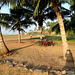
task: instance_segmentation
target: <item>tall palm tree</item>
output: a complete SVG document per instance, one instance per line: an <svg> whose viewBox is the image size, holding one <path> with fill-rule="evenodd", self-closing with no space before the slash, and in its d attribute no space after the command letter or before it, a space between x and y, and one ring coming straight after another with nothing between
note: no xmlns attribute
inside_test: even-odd
<svg viewBox="0 0 75 75"><path fill-rule="evenodd" d="M19 33L18 38L18 43L21 43L21 38L20 31L22 31L23 32L25 27L26 28L29 26L34 24L35 25L37 24L33 21L32 20L31 12L26 9L25 9L21 7L18 8L12 9L10 10L11 14L9 15L7 15L3 17L4 19L4 21L8 22L10 26L11 30L16 30L14 29L18 30Z"/></svg>
<svg viewBox="0 0 75 75"><path fill-rule="evenodd" d="M66 59L65 55L67 50L69 49L68 46L67 40L66 37L64 25L61 13L60 8L61 10L61 4L60 0L49 0L48 3L51 5L48 5L53 7L57 17L60 28L60 30L62 38L63 51L63 55L64 59ZM41 3L39 2L43 0L39 0L35 10L34 14L37 14L38 7L42 7L41 6L37 6ZM45 0L44 3L46 3L48 1Z"/></svg>
<svg viewBox="0 0 75 75"><path fill-rule="evenodd" d="M63 49L63 53L64 59L66 59L65 55L67 50L70 49L68 47L68 43L67 42L65 30L63 21L62 16L57 4L55 3L53 3L53 7L57 16L58 21L59 25L62 38Z"/></svg>
<svg viewBox="0 0 75 75"><path fill-rule="evenodd" d="M45 3L44 0L41 0L40 3L38 3L38 5L39 7L38 7L38 10L37 13L38 13L36 16L33 16L35 21L37 21L38 24L40 29L40 38L42 40L43 37L42 37L43 24L45 20L48 19L54 20L56 16L55 13L52 7L47 7L47 2ZM38 1L35 1L35 4L32 3L30 3L30 7L29 7L30 9L33 10L34 13L36 13L36 12L34 12L35 11L35 7L36 7ZM29 3L29 1L26 1L26 4L27 2ZM49 9L51 9L50 11ZM28 7L28 6L27 6ZM37 8L36 9L37 9ZM51 15L50 15L51 14Z"/></svg>

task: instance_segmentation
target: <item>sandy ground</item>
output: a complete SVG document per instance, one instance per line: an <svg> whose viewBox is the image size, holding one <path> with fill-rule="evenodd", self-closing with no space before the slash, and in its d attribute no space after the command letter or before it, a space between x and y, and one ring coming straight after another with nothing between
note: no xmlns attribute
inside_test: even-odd
<svg viewBox="0 0 75 75"><path fill-rule="evenodd" d="M29 40L26 38L24 39L23 37L22 42L23 43L17 43L17 39L5 39L5 42L10 51L14 51L18 54L14 54L6 57L3 59L9 59L21 62L25 62L27 64L32 64L32 65L41 67L41 66L45 67L43 66L47 67L45 66L50 67L51 67L55 69L57 68L62 69L67 65L67 63L66 65L67 61L65 62L62 58L61 58L63 54L62 47L62 42L60 41L55 42L55 46L45 46L47 47L43 46L39 46L39 45L35 43L37 40L34 40L34 42L31 42L31 40ZM71 50L73 58L74 61L75 59L75 42L68 42L70 50ZM74 62L73 63L74 65Z"/></svg>

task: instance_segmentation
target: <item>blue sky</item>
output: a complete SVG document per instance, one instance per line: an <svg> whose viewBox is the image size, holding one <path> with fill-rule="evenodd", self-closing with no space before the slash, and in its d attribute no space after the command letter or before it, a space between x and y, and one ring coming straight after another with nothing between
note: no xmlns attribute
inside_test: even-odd
<svg viewBox="0 0 75 75"><path fill-rule="evenodd" d="M10 29L7 30L1 26L1 28L2 34L6 35L7 34L18 34L18 32L16 31L12 32L14 31L10 31ZM10 13L8 6L3 6L0 11L0 13ZM37 26L31 25L33 26L29 27L26 29L24 30L27 32L30 30L35 30L33 29ZM71 7L66 3L67 4L63 4L62 6L68 9ZM43 26L47 26L46 25L44 22ZM51 20L47 20L46 22L49 21ZM38 29L38 24L37 27Z"/></svg>

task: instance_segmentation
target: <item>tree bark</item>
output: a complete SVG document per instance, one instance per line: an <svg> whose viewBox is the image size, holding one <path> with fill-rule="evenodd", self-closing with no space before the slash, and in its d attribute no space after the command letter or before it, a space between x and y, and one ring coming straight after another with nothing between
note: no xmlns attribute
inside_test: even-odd
<svg viewBox="0 0 75 75"><path fill-rule="evenodd" d="M18 39L18 43L21 43L21 38L20 31L17 32L19 32Z"/></svg>
<svg viewBox="0 0 75 75"><path fill-rule="evenodd" d="M43 39L42 34L42 26L40 26L40 39L42 40Z"/></svg>
<svg viewBox="0 0 75 75"><path fill-rule="evenodd" d="M9 50L6 45L3 39L3 37L1 31L1 26L0 28L0 54L4 53L9 52Z"/></svg>
<svg viewBox="0 0 75 75"><path fill-rule="evenodd" d="M62 16L58 7L54 2L53 6L58 20L59 25L62 38L63 51L63 56L65 60L66 58L66 56L65 55L68 49L69 49L68 46L66 35L64 25L63 21Z"/></svg>

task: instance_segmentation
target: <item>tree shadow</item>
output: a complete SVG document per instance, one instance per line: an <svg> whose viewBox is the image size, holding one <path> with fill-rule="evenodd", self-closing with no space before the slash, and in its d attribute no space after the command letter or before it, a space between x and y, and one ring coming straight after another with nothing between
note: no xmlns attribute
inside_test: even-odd
<svg viewBox="0 0 75 75"><path fill-rule="evenodd" d="M9 52L19 51L18 50L29 47L35 45L33 44L23 47L15 49L13 49Z"/></svg>
<svg viewBox="0 0 75 75"><path fill-rule="evenodd" d="M68 71L66 72L70 71L74 71L75 74L75 69L74 60L71 50L67 50L65 55L66 59L66 63L63 69L64 70Z"/></svg>

